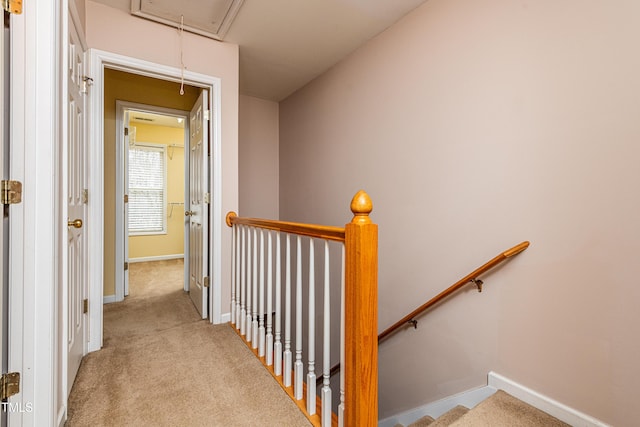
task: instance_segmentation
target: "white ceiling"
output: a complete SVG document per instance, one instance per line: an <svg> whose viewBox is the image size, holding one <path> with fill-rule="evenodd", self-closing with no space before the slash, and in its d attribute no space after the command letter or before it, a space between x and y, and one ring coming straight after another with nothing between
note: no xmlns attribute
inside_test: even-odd
<svg viewBox="0 0 640 427"><path fill-rule="evenodd" d="M427 0L245 0L223 40L240 45L240 93L276 101L282 100L328 69L367 41ZM202 1L184 1L184 16L205 15L211 11L200 10L207 3ZM93 0L101 3L130 12L132 0Z"/></svg>

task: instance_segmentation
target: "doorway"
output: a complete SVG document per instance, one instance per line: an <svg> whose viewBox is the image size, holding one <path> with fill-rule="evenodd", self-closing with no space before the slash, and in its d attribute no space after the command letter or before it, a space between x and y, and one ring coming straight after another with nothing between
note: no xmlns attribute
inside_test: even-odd
<svg viewBox="0 0 640 427"><path fill-rule="evenodd" d="M200 93L205 89L207 105L211 106L208 120L205 126L210 136L210 157L207 161L211 173L208 179L208 186L212 194L220 194L221 178L220 103L220 79L105 52L91 50L91 70L95 78L95 91L91 100L92 122L91 131L95 149L91 154L90 193L94 194L95 208L90 213L93 222L103 225L101 230L91 230L90 240L97 247L100 257L91 258L95 263L90 266L91 284L89 308L91 327L89 351L94 351L102 347L102 330L103 302L115 301L115 275L116 231L115 227L116 211L116 176L122 175L115 170L116 148L108 141L115 141L116 121L115 100L119 99L128 102L140 102L150 105L160 105L168 99L178 100L178 104L162 106L184 111L190 109L192 104L186 95ZM208 264L212 267L211 286L208 293L208 304L211 309L208 319L214 323L221 323L220 287L221 275L219 266L221 261L219 231L222 223L221 200L217 197L211 197L211 213L206 221L210 231L205 236L211 240L211 249L207 255ZM121 85L124 80L135 78L145 80L145 84L134 83L117 95L110 94L108 90L109 79L115 79L116 85ZM184 79L184 96L179 95L182 75ZM161 102L145 99L145 94L157 97ZM113 113L109 110L113 104Z"/></svg>
<svg viewBox="0 0 640 427"><path fill-rule="evenodd" d="M129 267L131 263L185 258L188 254L189 244L188 223L184 218L189 204L185 197L188 193L189 159L185 154L185 142L188 150L189 127L188 122L189 112L149 105L120 101L116 101L117 129L116 188L116 210L119 214L116 220L116 228L119 238L116 243L115 282L115 301L122 301L129 293ZM188 280L188 271L185 267L183 291L189 291Z"/></svg>
<svg viewBox="0 0 640 427"><path fill-rule="evenodd" d="M189 157L185 155L185 142L188 150L189 111L172 110L146 105L117 101L116 106L119 127L127 131L118 133L118 163L116 170L123 170L122 183L118 186L126 200L121 209L123 225L117 224L117 228L123 230L122 241L117 245L123 249L123 261L127 267L134 263L181 259L188 255L189 245L188 223L185 213L189 205L185 198L188 188ZM116 280L116 296L129 296L129 268L125 268ZM189 272L184 268L183 290L189 291Z"/></svg>

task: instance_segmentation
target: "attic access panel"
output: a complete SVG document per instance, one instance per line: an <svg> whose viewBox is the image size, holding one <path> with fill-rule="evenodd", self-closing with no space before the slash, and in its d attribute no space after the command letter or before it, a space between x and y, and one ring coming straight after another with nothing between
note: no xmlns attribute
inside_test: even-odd
<svg viewBox="0 0 640 427"><path fill-rule="evenodd" d="M131 14L178 28L181 27L181 17L184 16L184 30L222 41L237 14L244 0L131 0Z"/></svg>

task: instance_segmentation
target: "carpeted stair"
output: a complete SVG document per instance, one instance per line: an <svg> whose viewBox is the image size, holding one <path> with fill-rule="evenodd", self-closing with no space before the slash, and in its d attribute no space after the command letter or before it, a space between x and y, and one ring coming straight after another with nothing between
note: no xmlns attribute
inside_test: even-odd
<svg viewBox="0 0 640 427"><path fill-rule="evenodd" d="M444 427L448 426L453 427L565 427L569 425L542 411L515 398L502 390L498 391L472 409L468 409L462 406L457 406L435 419L427 415L412 423L407 427ZM404 427L399 423L395 427Z"/></svg>

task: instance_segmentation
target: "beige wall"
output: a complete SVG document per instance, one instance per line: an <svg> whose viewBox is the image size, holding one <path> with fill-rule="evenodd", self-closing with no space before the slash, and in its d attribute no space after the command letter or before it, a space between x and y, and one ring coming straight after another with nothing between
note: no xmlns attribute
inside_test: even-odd
<svg viewBox="0 0 640 427"><path fill-rule="evenodd" d="M136 127L136 143L148 143L166 145L167 155L167 203L177 202L184 203L184 148L171 147L172 143L184 147L184 129L136 122L130 125ZM185 224L184 205L167 206L167 229L165 234L145 235L137 235L129 236L129 259L184 254L184 230Z"/></svg>
<svg viewBox="0 0 640 427"><path fill-rule="evenodd" d="M243 216L277 219L279 215L279 156L278 103L248 96L241 95L239 105L239 214Z"/></svg>
<svg viewBox="0 0 640 427"><path fill-rule="evenodd" d="M82 28L80 31L84 34L84 30L86 26L85 23L85 1L83 0L73 0L73 5L74 3L77 12L81 22Z"/></svg>
<svg viewBox="0 0 640 427"><path fill-rule="evenodd" d="M230 210L237 211L238 203L238 45L219 42L193 34L185 32L183 45L184 49L182 57L187 70L221 79L221 128L222 194L218 195L222 200L222 208L223 214ZM180 41L178 32L174 28L131 16L125 12L90 1L86 1L86 24L87 42L90 47L174 67L180 68ZM222 218L221 230L222 248L222 287L221 304L223 312L228 311L230 291L224 284L230 282L230 255L231 235ZM105 237L109 235L105 223ZM107 273L107 265L105 265L105 280ZM105 282L105 289L109 284Z"/></svg>
<svg viewBox="0 0 640 427"><path fill-rule="evenodd" d="M380 347L380 418L486 383L486 372L493 370L615 426L640 425L635 393L640 377L640 289L637 284L640 243L638 186L640 149L640 56L635 54L640 36L640 3L585 0L518 2L503 0L431 0L280 105L280 218L341 225L349 219L348 202L357 189L366 188L374 202L373 219L380 224L380 330L498 253L523 240L531 240L530 249L485 277L482 295L470 287L420 319L418 330L406 329Z"/></svg>

